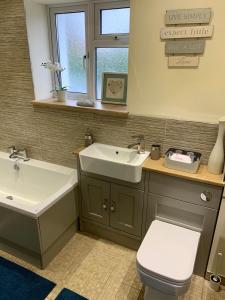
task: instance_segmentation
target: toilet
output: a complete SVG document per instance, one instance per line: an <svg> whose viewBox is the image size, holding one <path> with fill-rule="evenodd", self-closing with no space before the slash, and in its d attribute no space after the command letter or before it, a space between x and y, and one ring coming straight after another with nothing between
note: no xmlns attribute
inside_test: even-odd
<svg viewBox="0 0 225 300"><path fill-rule="evenodd" d="M136 260L138 273L142 282L145 286L145 300L176 300L188 290L190 285L194 267L200 237L200 233L189 229L157 220L154 220L150 226L138 251Z"/></svg>

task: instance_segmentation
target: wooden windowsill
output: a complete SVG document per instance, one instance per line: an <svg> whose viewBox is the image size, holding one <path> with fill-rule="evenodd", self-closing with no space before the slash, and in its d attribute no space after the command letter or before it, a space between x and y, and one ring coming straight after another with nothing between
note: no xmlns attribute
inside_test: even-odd
<svg viewBox="0 0 225 300"><path fill-rule="evenodd" d="M48 99L44 100L36 100L32 101L33 107L50 108L72 111L91 112L97 114L106 115L124 118L127 118L129 113L127 109L127 106L108 104L104 104L99 100L97 100L95 106L93 107L88 107L78 106L76 100L65 100L65 102L60 102L55 99Z"/></svg>

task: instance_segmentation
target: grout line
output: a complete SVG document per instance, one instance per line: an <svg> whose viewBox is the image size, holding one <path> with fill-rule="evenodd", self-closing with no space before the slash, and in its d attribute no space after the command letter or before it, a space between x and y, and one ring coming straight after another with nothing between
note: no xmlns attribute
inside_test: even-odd
<svg viewBox="0 0 225 300"><path fill-rule="evenodd" d="M160 154L164 157L165 148L164 150L164 148L166 143L167 129L168 119L165 120L164 135L163 139L162 152L164 152Z"/></svg>

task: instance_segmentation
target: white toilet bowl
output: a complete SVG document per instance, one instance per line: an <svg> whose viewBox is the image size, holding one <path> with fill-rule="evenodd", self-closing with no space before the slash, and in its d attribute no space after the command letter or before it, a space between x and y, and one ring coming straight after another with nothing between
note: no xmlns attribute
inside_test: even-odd
<svg viewBox="0 0 225 300"><path fill-rule="evenodd" d="M183 295L189 288L193 271L200 237L200 233L178 226L156 220L152 222L152 223L137 253L137 270L141 280L145 287L145 300L177 300L179 295Z"/></svg>

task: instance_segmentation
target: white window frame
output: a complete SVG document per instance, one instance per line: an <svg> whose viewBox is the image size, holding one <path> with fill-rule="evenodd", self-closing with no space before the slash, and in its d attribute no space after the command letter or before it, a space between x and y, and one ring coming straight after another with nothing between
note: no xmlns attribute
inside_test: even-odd
<svg viewBox="0 0 225 300"><path fill-rule="evenodd" d="M58 44L57 37L56 18L56 14L65 13L80 12L84 12L85 14L86 39L86 54L84 54L87 58L89 53L88 44L88 22L87 18L88 14L88 5L86 4L76 4L78 5L68 6L63 6L55 7L53 6L49 7L50 30L50 37L51 57L53 61L59 61ZM87 79L86 78L87 90L87 94L78 93L74 92L67 92L69 98L73 99L74 97L77 99L83 98L87 98L88 97L90 93L89 89L90 73L89 75L88 59L86 59ZM53 78L53 85L55 88L56 84L56 78Z"/></svg>
<svg viewBox="0 0 225 300"><path fill-rule="evenodd" d="M95 6L95 40L110 39L115 41L115 39L118 43L120 42L128 44L129 36L130 35L125 33L123 34L119 33L111 34L102 34L100 33L101 29L101 10L106 10L124 8L129 8L130 6L130 2L125 0L124 1L112 2L96 3Z"/></svg>
<svg viewBox="0 0 225 300"><path fill-rule="evenodd" d="M86 57L87 79L87 94L83 94L74 92L67 92L69 98L74 100L82 98L87 98L96 99L96 54L97 48L129 48L129 34L116 34L117 38L115 40L115 34L112 35L100 34L100 11L103 9L110 9L130 7L130 0L117 1L119 0L113 0L106 2L106 0L90 0L71 5L71 4L56 5L52 5L48 6L49 16L49 31L50 39L51 59L54 61L59 61L57 42L57 30L55 21L56 21L55 15L58 13L67 13L83 11L85 12L86 20L85 24L86 26ZM53 86L56 87L56 78L53 78Z"/></svg>

